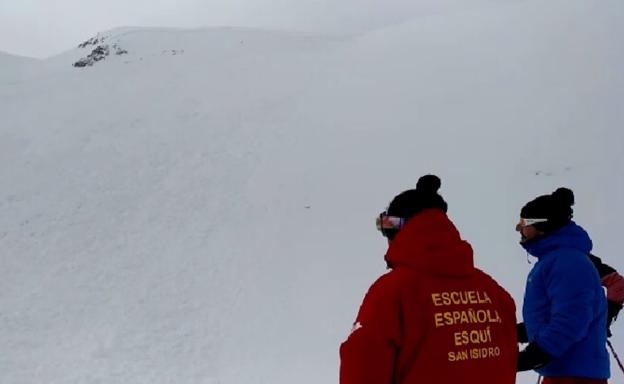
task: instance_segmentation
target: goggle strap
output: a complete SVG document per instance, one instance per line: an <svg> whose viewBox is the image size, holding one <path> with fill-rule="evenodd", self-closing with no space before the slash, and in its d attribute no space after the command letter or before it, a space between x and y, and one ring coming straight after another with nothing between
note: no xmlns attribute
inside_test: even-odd
<svg viewBox="0 0 624 384"><path fill-rule="evenodd" d="M549 220L545 218L522 218L523 225L526 226L530 226L539 223L546 222Z"/></svg>

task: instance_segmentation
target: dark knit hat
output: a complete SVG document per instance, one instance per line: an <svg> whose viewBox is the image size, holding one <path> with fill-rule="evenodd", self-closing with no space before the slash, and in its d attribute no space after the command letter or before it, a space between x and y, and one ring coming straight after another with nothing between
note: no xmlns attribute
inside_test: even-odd
<svg viewBox="0 0 624 384"><path fill-rule="evenodd" d="M561 187L549 195L542 195L527 203L522 209L520 214L521 218L530 219L547 219L547 221L533 224L535 228L545 233L554 231L564 226L570 222L573 216L574 195L571 189Z"/></svg>
<svg viewBox="0 0 624 384"><path fill-rule="evenodd" d="M441 210L446 213L447 211L447 204L441 196L437 192L441 185L441 180L436 175L426 175L421 177L418 181L415 189L405 191L395 197L391 202L387 210L387 215L409 219L424 209L433 208Z"/></svg>

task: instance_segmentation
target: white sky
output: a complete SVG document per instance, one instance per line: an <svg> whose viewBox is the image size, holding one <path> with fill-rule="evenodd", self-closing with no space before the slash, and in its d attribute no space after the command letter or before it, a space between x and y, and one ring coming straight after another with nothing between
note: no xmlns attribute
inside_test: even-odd
<svg viewBox="0 0 624 384"><path fill-rule="evenodd" d="M353 33L405 20L419 14L435 12L445 9L460 9L495 0L105 0L0 0L0 51L32 57L46 57L70 49L98 32L124 26L172 26L179 27L236 26L307 30L334 33Z"/></svg>

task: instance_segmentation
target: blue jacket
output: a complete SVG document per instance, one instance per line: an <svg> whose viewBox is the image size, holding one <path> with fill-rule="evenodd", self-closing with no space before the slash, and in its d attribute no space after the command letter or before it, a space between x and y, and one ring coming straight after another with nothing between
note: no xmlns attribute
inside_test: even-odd
<svg viewBox="0 0 624 384"><path fill-rule="evenodd" d="M521 244L529 253L539 259L528 275L523 306L523 316L530 342L535 340L541 348L552 357L552 361L537 371L545 377L576 377L600 379L606 379L610 377L609 357L606 347L606 298L597 272L587 255L593 246L587 232L572 221L571 223L544 237Z"/></svg>

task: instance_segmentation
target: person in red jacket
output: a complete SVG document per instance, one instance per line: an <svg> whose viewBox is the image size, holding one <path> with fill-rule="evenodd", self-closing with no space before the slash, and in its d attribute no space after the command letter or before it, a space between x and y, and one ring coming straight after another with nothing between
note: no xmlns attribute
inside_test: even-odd
<svg viewBox="0 0 624 384"><path fill-rule="evenodd" d="M617 272L614 268L607 264L602 262L600 258L592 254L588 254L589 257L597 271L598 271L602 286L606 288L607 302L607 333L608 337L611 337L611 325L616 320L624 302L624 277Z"/></svg>
<svg viewBox="0 0 624 384"><path fill-rule="evenodd" d="M390 242L385 258L390 271L381 277L371 286L362 303L351 333L340 347L340 384L483 384L511 384L515 382L517 354L516 321L515 305L511 296L488 275L474 267L472 247L461 236L446 214L447 204L437 192L441 184L438 176L426 175L419 179L416 189L405 191L394 198L387 210L377 218L378 228Z"/></svg>

